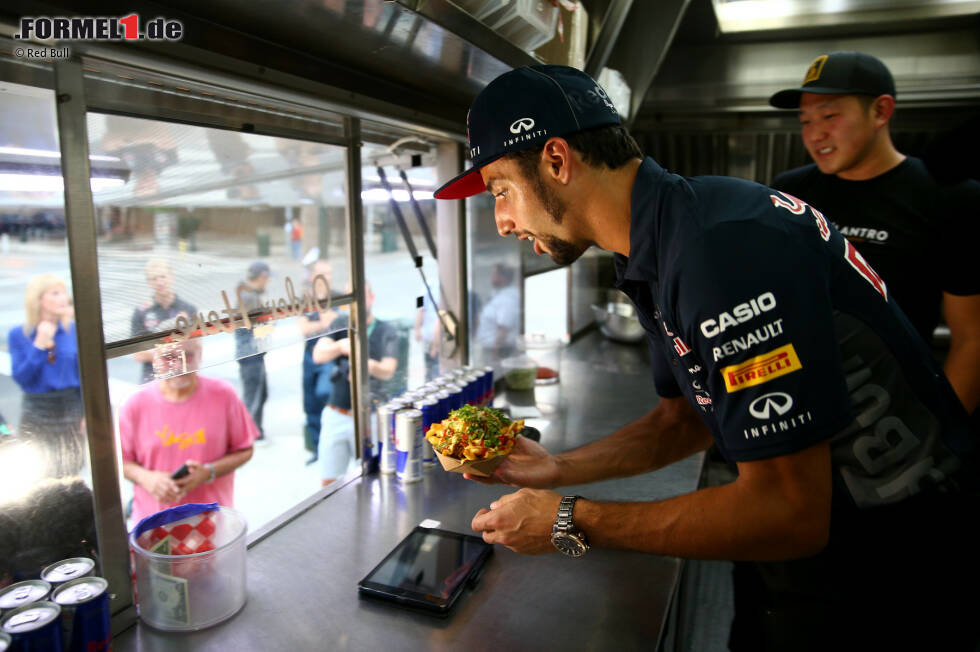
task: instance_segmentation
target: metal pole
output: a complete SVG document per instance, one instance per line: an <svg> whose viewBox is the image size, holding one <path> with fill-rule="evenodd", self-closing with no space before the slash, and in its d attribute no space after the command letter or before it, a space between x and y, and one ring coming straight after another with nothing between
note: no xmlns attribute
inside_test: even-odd
<svg viewBox="0 0 980 652"><path fill-rule="evenodd" d="M369 354L367 332L367 316L365 308L364 231L363 205L361 199L361 148L360 119L348 117L343 120L346 138L346 159L349 266L349 277L352 281L354 301L350 308L351 356L351 393L355 430L355 456L362 458L362 467L367 473L369 460L364 454L363 441L371 438L368 363Z"/></svg>
<svg viewBox="0 0 980 652"><path fill-rule="evenodd" d="M113 631L121 630L130 625L136 617L132 599L128 544L117 472L114 434L103 345L104 339L97 255L96 219L90 185L89 155L82 66L78 60L55 62L56 105L65 193L67 234L72 282L75 304L81 308L76 315L79 368L92 475L94 507L102 570L112 595Z"/></svg>

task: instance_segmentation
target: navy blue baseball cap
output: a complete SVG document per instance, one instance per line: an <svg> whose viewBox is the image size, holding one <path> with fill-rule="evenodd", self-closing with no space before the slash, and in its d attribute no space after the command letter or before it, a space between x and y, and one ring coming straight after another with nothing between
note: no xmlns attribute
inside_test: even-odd
<svg viewBox="0 0 980 652"><path fill-rule="evenodd" d="M473 166L434 192L437 199L460 199L484 192L486 187L480 175L480 169L507 154L542 145L551 137L564 136L591 128L621 124L621 119L611 100L597 82L584 72L572 67L556 65L536 65L514 69L501 75L488 84L472 103L467 118L467 137Z"/></svg>
<svg viewBox="0 0 980 652"><path fill-rule="evenodd" d="M799 107L802 93L827 94L858 94L876 97L883 95L896 96L895 84L892 76L885 64L875 57L864 53L852 51L837 51L819 56L811 63L800 87L779 91L768 100L773 107L790 109Z"/></svg>

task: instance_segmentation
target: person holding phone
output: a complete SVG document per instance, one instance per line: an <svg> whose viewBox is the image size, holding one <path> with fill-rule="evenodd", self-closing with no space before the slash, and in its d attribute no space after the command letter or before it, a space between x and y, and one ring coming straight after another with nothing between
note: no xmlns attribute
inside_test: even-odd
<svg viewBox="0 0 980 652"><path fill-rule="evenodd" d="M234 471L251 459L258 431L246 408L230 383L219 379L200 376L197 372L200 363L201 343L197 340L189 340L164 354L159 352L155 363L161 375L174 374L143 387L126 402L120 410L119 424L124 476L135 484L132 517L134 524L149 515L178 504L215 502L230 507L234 507ZM187 472L178 472L184 466Z"/></svg>

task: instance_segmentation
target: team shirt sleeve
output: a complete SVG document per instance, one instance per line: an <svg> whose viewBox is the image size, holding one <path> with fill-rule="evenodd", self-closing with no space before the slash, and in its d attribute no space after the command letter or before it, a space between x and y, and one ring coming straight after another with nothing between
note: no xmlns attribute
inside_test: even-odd
<svg viewBox="0 0 980 652"><path fill-rule="evenodd" d="M681 396L682 392L672 372L667 356L665 356L659 336L652 335L648 330L646 336L650 358L654 383L657 394L663 398L675 398Z"/></svg>
<svg viewBox="0 0 980 652"><path fill-rule="evenodd" d="M803 221L786 219L786 223L730 222L717 225L693 245L678 280L678 314L682 315L681 328L707 372L705 377L724 446L735 461L751 461L793 453L830 438L851 423L850 408L835 331L826 257L819 255L819 247L826 246L814 225L812 246L796 246Z"/></svg>

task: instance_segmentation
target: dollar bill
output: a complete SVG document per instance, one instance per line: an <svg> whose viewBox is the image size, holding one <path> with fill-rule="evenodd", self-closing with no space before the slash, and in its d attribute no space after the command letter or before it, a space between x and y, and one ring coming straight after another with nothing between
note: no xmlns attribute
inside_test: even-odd
<svg viewBox="0 0 980 652"><path fill-rule="evenodd" d="M150 550L150 552L167 555L171 554L170 551L170 543L171 537L167 536L155 544Z"/></svg>
<svg viewBox="0 0 980 652"><path fill-rule="evenodd" d="M152 597L151 599L158 614L162 619L174 624L190 625L189 612L189 600L188 583L186 579L165 574L150 568L150 586Z"/></svg>

